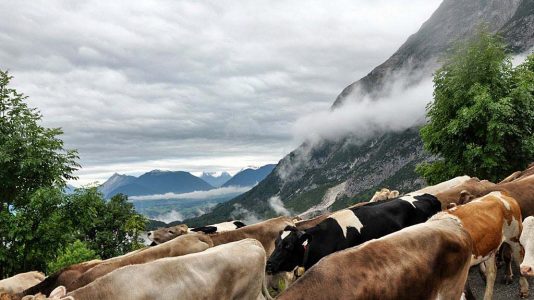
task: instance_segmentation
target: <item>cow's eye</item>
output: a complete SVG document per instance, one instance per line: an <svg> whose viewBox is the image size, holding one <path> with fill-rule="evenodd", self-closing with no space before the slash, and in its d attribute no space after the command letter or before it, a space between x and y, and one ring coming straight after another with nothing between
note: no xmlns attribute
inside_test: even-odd
<svg viewBox="0 0 534 300"><path fill-rule="evenodd" d="M169 229L168 233L173 234L174 234L174 232L170 230Z"/></svg>
<svg viewBox="0 0 534 300"><path fill-rule="evenodd" d="M286 244L285 246L284 244L284 248L287 250L290 250L291 249L291 245L290 244Z"/></svg>

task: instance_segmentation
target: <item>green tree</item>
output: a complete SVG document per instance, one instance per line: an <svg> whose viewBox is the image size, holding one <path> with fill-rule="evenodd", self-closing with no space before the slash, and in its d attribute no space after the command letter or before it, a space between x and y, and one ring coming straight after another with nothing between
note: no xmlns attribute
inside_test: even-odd
<svg viewBox="0 0 534 300"><path fill-rule="evenodd" d="M500 179L514 171L524 169L534 158L534 55L529 56L523 64L514 68L510 56L506 54L505 47L500 38L481 30L474 38L465 44L460 46L448 57L443 66L434 74L434 100L427 108L428 123L421 130L421 136L426 150L440 158L436 161L418 166L417 170L431 185L464 174L495 181Z"/></svg>
<svg viewBox="0 0 534 300"><path fill-rule="evenodd" d="M88 244L89 248L94 250L101 258L105 259L126 253L144 246L140 238L140 233L145 230L147 219L136 212L133 204L129 202L127 196L120 194L114 196L109 201L105 201L102 194L98 191L96 187L79 189L69 196L66 205L67 209L70 213L70 218L76 222L76 237Z"/></svg>
<svg viewBox="0 0 534 300"><path fill-rule="evenodd" d="M48 263L48 272L53 273L65 267L82 262L100 258L94 250L88 248L87 244L79 240L77 240L67 246L64 250L59 252L58 256L55 260Z"/></svg>
<svg viewBox="0 0 534 300"><path fill-rule="evenodd" d="M135 212L134 206L128 202L126 196L117 196L107 202L95 187L78 189L71 195L64 195L63 190L66 180L75 178L72 174L78 167L76 151L63 149L63 141L58 137L63 132L59 129L49 129L39 125L42 117L36 109L30 108L23 102L28 98L8 86L11 79L7 72L0 71L0 278L31 270L47 271L48 267L55 267L73 260L89 257L93 258L95 254L104 258L120 255L140 247L139 232L145 229L146 219ZM75 242L80 240L84 247ZM94 252L86 252L85 247Z"/></svg>
<svg viewBox="0 0 534 300"><path fill-rule="evenodd" d="M75 178L72 174L79 166L76 161L78 158L76 150L67 150L63 148L63 142L58 136L64 133L58 128L46 128L38 124L42 118L41 114L34 108L30 108L24 102L28 97L10 87L9 83L12 78L8 73L0 70L0 203L6 211L8 205L24 205L24 201L28 200L30 195L38 189L43 187L64 186L66 180Z"/></svg>

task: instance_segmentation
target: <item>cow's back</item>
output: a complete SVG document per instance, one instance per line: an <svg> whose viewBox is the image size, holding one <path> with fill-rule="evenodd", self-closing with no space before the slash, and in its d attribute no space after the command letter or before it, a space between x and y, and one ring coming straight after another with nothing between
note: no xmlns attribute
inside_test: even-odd
<svg viewBox="0 0 534 300"><path fill-rule="evenodd" d="M86 286L69 293L68 296L72 296L77 300L102 299L128 299L132 300L153 299L257 299L261 292L263 282L266 256L262 246L257 240L247 239L212 248L205 251L184 256L160 259L146 264L127 266L116 270L98 279Z"/></svg>
<svg viewBox="0 0 534 300"><path fill-rule="evenodd" d="M279 300L314 299L379 299L383 300L394 299L435 299L439 295L443 296L453 288L459 288L459 294L467 277L472 246L470 237L456 221L450 220L431 221L407 228L377 240L370 241L360 246L338 252L324 258L309 270L280 296Z"/></svg>

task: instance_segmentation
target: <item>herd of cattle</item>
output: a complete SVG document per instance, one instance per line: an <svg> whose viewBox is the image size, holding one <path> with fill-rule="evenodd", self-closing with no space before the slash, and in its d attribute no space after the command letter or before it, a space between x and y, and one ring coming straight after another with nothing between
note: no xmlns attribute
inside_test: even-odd
<svg viewBox="0 0 534 300"><path fill-rule="evenodd" d="M158 229L148 234L154 245L103 261L95 260L70 266L46 277L38 272L23 273L0 281L0 300L25 299L68 299L72 300L107 299L271 299L273 292L281 299L460 299L472 297L466 282L470 267L479 264L486 280L485 299L491 299L496 275L496 255L499 250L506 268L505 281L513 282L512 259L520 268L520 298L529 296L527 276L534 276L534 163L527 170L516 172L497 184L484 180L463 176L401 196L388 190L377 192L372 202L360 203L339 211L324 214L308 220L288 217L279 217L248 226L238 221L234 221L191 229L184 225Z"/></svg>

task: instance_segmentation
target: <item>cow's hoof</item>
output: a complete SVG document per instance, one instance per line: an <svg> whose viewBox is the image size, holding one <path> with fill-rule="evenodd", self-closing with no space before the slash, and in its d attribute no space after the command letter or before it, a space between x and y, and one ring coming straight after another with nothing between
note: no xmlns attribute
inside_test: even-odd
<svg viewBox="0 0 534 300"><path fill-rule="evenodd" d="M527 291L525 292L520 292L520 298L524 299L527 298L528 298L529 292Z"/></svg>
<svg viewBox="0 0 534 300"><path fill-rule="evenodd" d="M503 283L506 285L510 285L513 281L513 277L509 275L505 275L503 279Z"/></svg>

